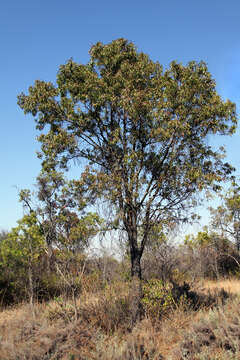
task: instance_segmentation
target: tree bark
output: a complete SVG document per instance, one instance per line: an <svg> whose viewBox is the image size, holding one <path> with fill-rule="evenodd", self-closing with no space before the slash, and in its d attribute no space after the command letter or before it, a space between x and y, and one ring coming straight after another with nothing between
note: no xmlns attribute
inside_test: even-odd
<svg viewBox="0 0 240 360"><path fill-rule="evenodd" d="M132 316L132 326L142 319L143 312L142 303L142 282L141 263L142 251L138 243L137 215L137 213L133 206L130 206L127 212L126 216L125 227L127 231L128 235L128 242L130 250L131 262L131 275L130 298L130 308Z"/></svg>
<svg viewBox="0 0 240 360"><path fill-rule="evenodd" d="M52 271L54 271L55 260L54 257L54 252L52 246L47 244L47 271L49 275Z"/></svg>
<svg viewBox="0 0 240 360"><path fill-rule="evenodd" d="M131 251L131 272L132 280L131 278L130 299L130 303L132 318L132 326L134 326L137 322L141 320L143 315L142 300L142 284L141 263L141 254L138 248L132 248Z"/></svg>
<svg viewBox="0 0 240 360"><path fill-rule="evenodd" d="M29 290L29 302L33 317L35 319L34 301L34 286L33 271L33 267L31 262L30 261L28 268L28 272Z"/></svg>
<svg viewBox="0 0 240 360"><path fill-rule="evenodd" d="M140 280L142 279L141 266L141 256L140 252L138 248L133 248L135 249L131 249L131 275L132 277L136 277L140 279Z"/></svg>
<svg viewBox="0 0 240 360"><path fill-rule="evenodd" d="M34 292L33 281L33 275L32 264L30 263L28 267L28 272L29 288L29 301L31 308L33 305Z"/></svg>

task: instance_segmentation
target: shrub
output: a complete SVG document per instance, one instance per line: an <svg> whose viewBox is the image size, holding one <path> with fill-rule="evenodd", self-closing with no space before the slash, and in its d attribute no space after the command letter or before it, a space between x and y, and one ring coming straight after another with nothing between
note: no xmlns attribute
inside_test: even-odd
<svg viewBox="0 0 240 360"><path fill-rule="evenodd" d="M153 279L146 282L143 286L143 296L142 303L146 314L152 318L158 318L164 313L174 306L175 302L172 293L172 289L171 285L166 283L164 284L162 280Z"/></svg>
<svg viewBox="0 0 240 360"><path fill-rule="evenodd" d="M128 288L128 284L119 282L116 282L110 286L106 286L104 290L98 293L97 297L91 301L89 301L80 307L80 316L86 321L91 324L100 328L107 334L112 334L114 331L119 330L123 332L123 333L131 330L131 317L130 302Z"/></svg>
<svg viewBox="0 0 240 360"><path fill-rule="evenodd" d="M150 316L152 320L157 321L160 317L176 307L181 305L184 311L187 311L191 309L196 311L200 309L206 309L213 308L218 305L222 305L226 303L227 300L231 295L223 289L219 290L216 290L212 293L205 294L198 293L190 290L190 285L185 282L181 285L174 282L170 283L164 283L160 280L156 279L153 279L146 282L143 286L143 297L142 301L143 307L147 316Z"/></svg>

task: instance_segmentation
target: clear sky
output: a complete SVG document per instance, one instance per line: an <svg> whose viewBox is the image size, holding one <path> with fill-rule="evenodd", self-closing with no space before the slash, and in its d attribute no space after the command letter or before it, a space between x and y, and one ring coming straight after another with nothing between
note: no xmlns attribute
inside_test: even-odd
<svg viewBox="0 0 240 360"><path fill-rule="evenodd" d="M0 42L1 46L0 67L0 119L1 123L0 140L0 229L10 229L22 215L22 210L18 200L16 188L30 188L40 170L40 162L34 154L38 147L33 118L24 115L17 105L17 96L21 91L26 92L29 86L37 79L54 82L59 65L65 63L71 56L76 61L84 63L88 61L88 49L99 40L106 43L120 37L124 37L134 42L139 50L146 52L151 58L166 66L173 60L185 63L191 60L204 60L217 82L217 88L223 98L229 98L239 104L240 92L240 0L203 0L199 1L189 0L141 0L103 1L59 0L9 0L0 2ZM221 137L217 142L226 144L229 159L240 173L239 143L240 139L239 133L229 140Z"/></svg>

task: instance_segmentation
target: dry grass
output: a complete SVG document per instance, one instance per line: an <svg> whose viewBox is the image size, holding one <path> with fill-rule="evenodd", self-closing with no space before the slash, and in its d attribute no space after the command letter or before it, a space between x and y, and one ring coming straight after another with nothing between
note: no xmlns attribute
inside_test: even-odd
<svg viewBox="0 0 240 360"><path fill-rule="evenodd" d="M240 294L240 280L238 279L223 279L216 281L212 281L208 280L204 281L202 285L205 289L213 290L217 288L218 289L224 289L224 290L233 294Z"/></svg>
<svg viewBox="0 0 240 360"><path fill-rule="evenodd" d="M128 327L126 305L128 301L124 302L127 290L126 285L120 283L112 286L97 294L84 294L77 299L78 320L76 322L73 304L71 301L66 301L60 297L47 303L34 305L34 310L28 305L24 304L20 306L0 312L0 360L9 360L68 359L80 359L84 360L97 359L96 354L96 343L101 340L101 331L104 336L108 336L119 328L123 331Z"/></svg>
<svg viewBox="0 0 240 360"><path fill-rule="evenodd" d="M23 305L14 309L0 312L0 360L23 360L54 359L69 359L68 355L71 353L79 355L81 349L81 354L86 354L95 347L93 339L97 332L87 324L82 322L74 323L67 323L60 318L53 323L46 317L46 307L43 305L34 305L34 314L28 305ZM87 357L83 357L80 359L87 359Z"/></svg>
<svg viewBox="0 0 240 360"><path fill-rule="evenodd" d="M202 359L206 360L219 359L240 359L240 300L238 296L233 300L229 300L227 304L201 314L200 318L191 325L190 328L184 337L184 341L180 343L181 360L188 359Z"/></svg>
<svg viewBox="0 0 240 360"><path fill-rule="evenodd" d="M198 284L198 288L202 291L206 293L206 292L210 291L210 293L215 292L213 291L223 289L227 292L234 295L240 295L240 280L238 279L222 279L220 280L215 280L217 281L209 280L205 280L201 282Z"/></svg>
<svg viewBox="0 0 240 360"><path fill-rule="evenodd" d="M186 312L184 308L180 307L174 311L166 318L159 324L158 335L158 339L159 349L164 358L168 360L170 357L175 346L182 340L183 334L189 327L193 321L197 319L197 313L192 311Z"/></svg>
<svg viewBox="0 0 240 360"><path fill-rule="evenodd" d="M196 357L191 347L191 357L183 357L183 346L189 338L186 334L195 335L194 339L201 339L204 321L210 321L211 327L224 338L224 331L231 335L225 338L235 344L238 340L229 326L236 323L240 329L240 315L236 301L230 300L226 306L221 307L221 312L207 309L199 311L193 311L183 303L176 308L171 310L159 320L146 318L131 331L129 327L128 288L127 283L119 282L97 293L85 293L77 299L78 321L74 321L74 311L71 301L65 301L61 298L42 304L34 305L34 314L29 305L23 305L0 312L0 360L48 360L52 359L75 360L161 360L200 359L205 360L236 359L231 354L227 357L226 350L215 344L212 348L200 346L200 357ZM240 281L225 281L217 282L204 282L204 289L224 288L234 293L240 292ZM190 335L190 344L195 341ZM226 319L224 324L221 319ZM200 340L196 340L197 345Z"/></svg>
<svg viewBox="0 0 240 360"><path fill-rule="evenodd" d="M95 353L96 359L109 360L118 360L122 359L127 360L140 360L138 359L147 360L149 359L156 360L164 359L159 351L158 336L149 319L145 319L135 327L131 333L126 334L122 336L118 333L116 333L112 336L107 338L103 338L101 342L99 341L97 345L97 352Z"/></svg>

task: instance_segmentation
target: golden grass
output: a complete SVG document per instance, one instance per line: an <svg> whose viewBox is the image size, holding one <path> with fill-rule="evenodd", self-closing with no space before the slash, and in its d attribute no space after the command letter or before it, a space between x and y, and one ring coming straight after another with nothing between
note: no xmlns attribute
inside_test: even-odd
<svg viewBox="0 0 240 360"><path fill-rule="evenodd" d="M0 360L11 360L22 359L27 360L56 359L69 360L71 354L76 355L75 359L92 360L102 359L107 360L134 359L132 360L146 359L140 355L143 350L152 355L151 359L179 360L181 354L177 353L178 344L183 341L184 335L199 318L204 313L187 309L183 304L172 310L160 320L153 323L149 318L144 319L132 332L124 331L125 319L115 329L114 322L118 325L120 311L113 303L128 294L128 285L119 282L97 293L84 293L77 300L77 305L79 312L79 320L74 321L74 313L71 300L65 302L60 298L46 303L34 305L34 314L31 307L25 304L9 309L0 312ZM203 281L200 288L205 291L223 288L234 294L240 294L240 280ZM206 315L209 310L205 310Z"/></svg>
<svg viewBox="0 0 240 360"><path fill-rule="evenodd" d="M24 305L11 309L0 312L0 360L11 360L22 359L26 360L57 359L69 359L70 354L74 354L78 357L80 353L87 354L90 350L94 350L95 346L92 337L97 334L89 325L81 321L75 322L70 318L67 324L65 318L57 318L53 323L46 315L48 310L48 306L54 306L54 300L48 304L40 304L34 305L34 313L29 305ZM86 359L89 357L86 354Z"/></svg>
<svg viewBox="0 0 240 360"><path fill-rule="evenodd" d="M96 351L95 346L101 326L97 323L99 323L107 328L113 327L115 320L108 316L111 314L105 314L103 306L108 309L113 304L115 300L127 293L127 286L123 283L115 284L111 287L97 293L83 293L76 301L80 320L76 320L74 316L74 307L71 300L66 301L61 297L43 304L35 304L33 309L27 304L23 304L12 308L6 309L0 312L0 360L11 360L22 359L26 360L49 359L65 359L69 360L71 354L75 355L75 359L99 359L93 355ZM113 315L118 316L118 308L115 306Z"/></svg>
<svg viewBox="0 0 240 360"><path fill-rule="evenodd" d="M201 312L197 322L195 320L190 326L184 337L184 341L179 344L179 351L188 355L187 359L221 360L235 360L240 359L240 309L239 311L240 300L239 296L236 296L231 299L229 299L225 305L221 305L212 309L208 312Z"/></svg>
<svg viewBox="0 0 240 360"><path fill-rule="evenodd" d="M162 322L157 335L158 337L158 344L159 350L164 358L165 359L169 359L172 355L174 349L179 342L182 341L184 331L188 329L190 325L197 317L197 313L191 312L186 313L183 309L177 309L171 313L169 317Z"/></svg>
<svg viewBox="0 0 240 360"><path fill-rule="evenodd" d="M240 294L240 280L238 279L220 279L222 280L213 281L209 280L205 280L202 285L204 289L211 290L209 291L216 289L224 289L224 290L233 294Z"/></svg>

